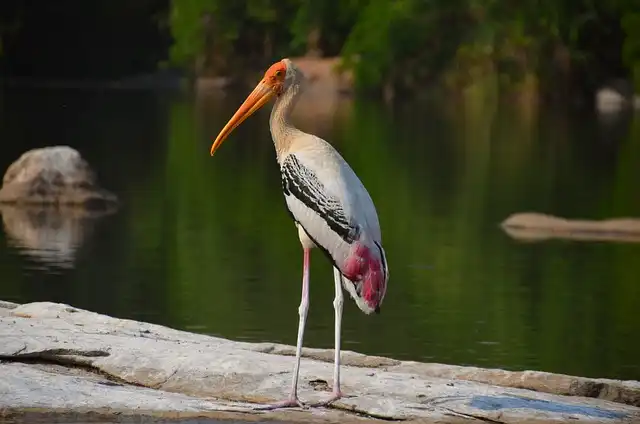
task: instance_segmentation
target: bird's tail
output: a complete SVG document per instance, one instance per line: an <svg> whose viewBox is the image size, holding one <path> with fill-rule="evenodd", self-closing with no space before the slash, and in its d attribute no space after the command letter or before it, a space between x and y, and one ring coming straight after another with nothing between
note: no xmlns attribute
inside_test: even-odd
<svg viewBox="0 0 640 424"><path fill-rule="evenodd" d="M362 311L368 314L372 312L379 313L381 304L385 296L388 278L388 270L385 253L380 243L374 242L373 249L362 243L356 242L352 247L343 270L343 275L347 281L343 281L343 285L350 294Z"/></svg>

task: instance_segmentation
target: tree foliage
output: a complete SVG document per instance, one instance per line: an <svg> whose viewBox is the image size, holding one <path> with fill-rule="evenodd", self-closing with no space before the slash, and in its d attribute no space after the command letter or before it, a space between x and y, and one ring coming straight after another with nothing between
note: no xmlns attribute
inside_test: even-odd
<svg viewBox="0 0 640 424"><path fill-rule="evenodd" d="M226 73L230 63L260 65L281 56L292 56L308 52L315 55L342 55L345 65L353 71L357 86L366 90L387 86L409 89L438 77L443 69L455 69L462 80L490 70L513 79L532 74L551 80L559 76L572 77L589 86L611 77L632 76L640 80L640 0L517 0L452 0L448 2L432 0L328 0L323 2L307 0L240 0L233 2L218 0L172 0L171 27L174 39L171 58L176 64L200 67L201 72Z"/></svg>

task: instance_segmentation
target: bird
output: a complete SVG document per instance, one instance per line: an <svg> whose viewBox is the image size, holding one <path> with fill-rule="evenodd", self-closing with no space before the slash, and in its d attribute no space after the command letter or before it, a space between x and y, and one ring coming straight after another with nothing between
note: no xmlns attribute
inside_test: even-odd
<svg viewBox="0 0 640 424"><path fill-rule="evenodd" d="M345 160L331 144L319 137L299 130L290 123L290 116L308 80L302 71L287 57L270 66L254 89L219 133L211 146L210 155L214 154L235 128L256 111L275 98L269 121L271 135L281 173L281 183L287 209L296 226L303 253L303 273L295 360L289 396L280 402L255 407L264 410L292 407L326 406L344 397L340 384L340 359L342 315L344 300L343 288L349 294L361 311L368 315L380 312L381 305L386 294L389 272L385 251L382 246L381 231L377 212L371 197L361 181ZM335 296L333 301L335 326L333 383L331 395L324 401L308 405L300 401L298 394L298 381L303 341L309 303L309 271L311 250L318 247L333 265Z"/></svg>

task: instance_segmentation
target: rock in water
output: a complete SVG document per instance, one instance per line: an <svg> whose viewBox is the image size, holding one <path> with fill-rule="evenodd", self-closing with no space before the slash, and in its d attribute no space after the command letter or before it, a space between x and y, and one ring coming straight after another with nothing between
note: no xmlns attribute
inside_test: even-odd
<svg viewBox="0 0 640 424"><path fill-rule="evenodd" d="M3 185L0 191L0 203L73 205L91 208L107 208L118 203L115 195L97 186L95 175L87 163L75 149L67 146L52 146L28 151L8 167L3 179Z"/></svg>

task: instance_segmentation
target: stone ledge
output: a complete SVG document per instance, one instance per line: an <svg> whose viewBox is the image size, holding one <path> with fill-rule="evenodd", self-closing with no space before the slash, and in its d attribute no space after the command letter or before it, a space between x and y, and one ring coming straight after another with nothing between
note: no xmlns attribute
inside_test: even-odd
<svg viewBox="0 0 640 424"><path fill-rule="evenodd" d="M172 419L194 417L249 421L262 420L348 423L375 420L440 423L477 422L521 423L564 422L640 422L638 402L640 382L591 379L530 371L518 372L400 361L344 351L343 390L349 396L328 408L294 409L271 412L253 411L250 404L270 402L286 396L292 365L292 347L268 343L252 344L181 331L153 324L114 318L65 305L45 302L17 305L0 301L0 417L72 416L95 414L120 421L135 417ZM316 401L326 397L332 371L331 350L305 349L300 378L300 396L303 401Z"/></svg>

